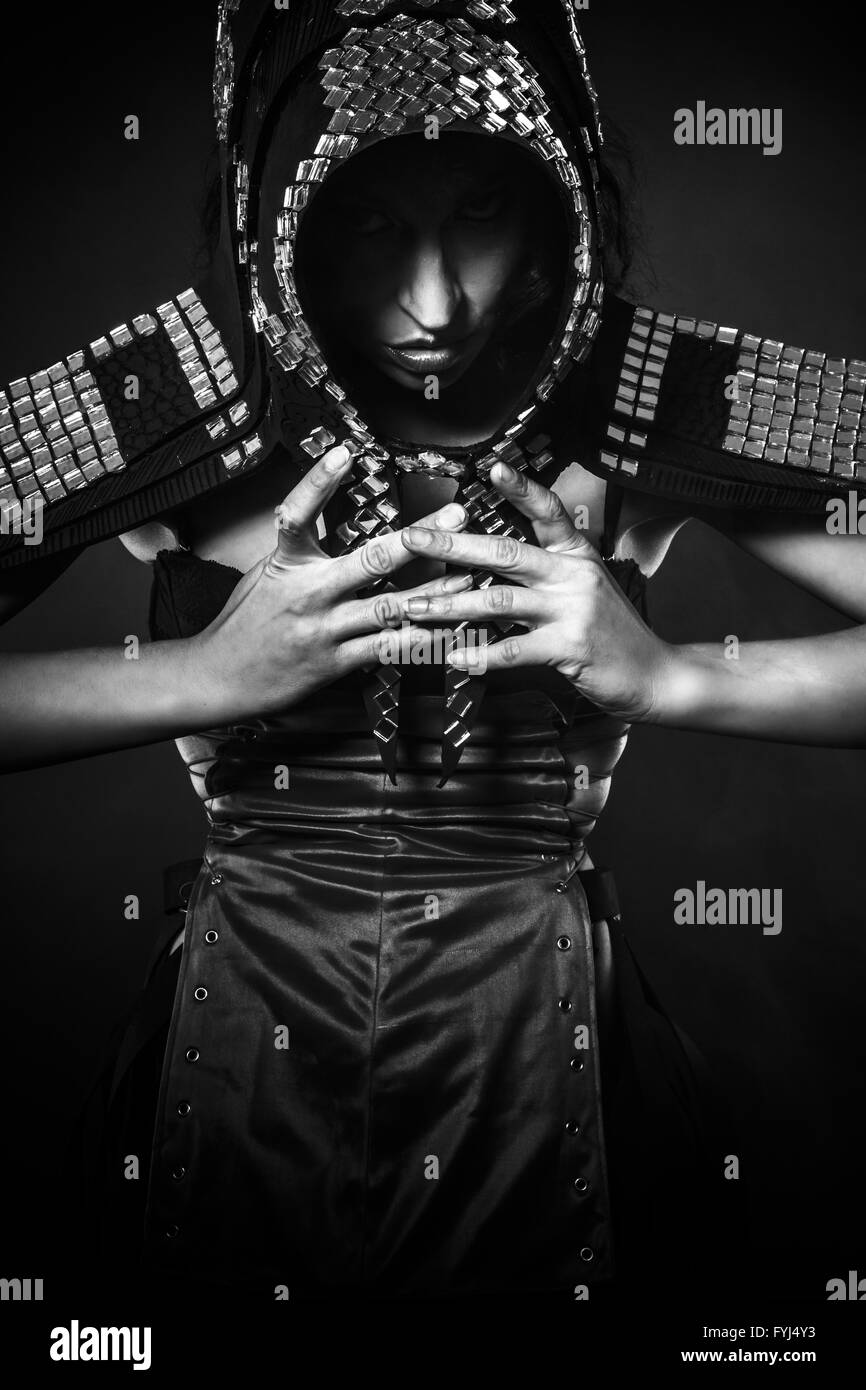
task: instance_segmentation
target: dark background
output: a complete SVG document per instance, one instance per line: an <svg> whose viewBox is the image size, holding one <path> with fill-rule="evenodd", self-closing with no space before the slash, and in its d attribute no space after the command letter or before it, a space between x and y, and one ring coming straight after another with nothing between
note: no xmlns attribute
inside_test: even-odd
<svg viewBox="0 0 866 1390"><path fill-rule="evenodd" d="M630 938L666 1005L728 1079L739 1113L741 1166L750 1183L755 1240L742 1265L768 1291L823 1298L826 1279L866 1265L862 1185L865 1039L860 1024L866 969L862 905L865 752L802 748L636 727L593 846L595 859L617 867ZM799 14L791 5L592 2L583 24L603 108L625 129L637 159L646 253L658 280L649 302L839 354L866 357L862 73L848 6L833 0ZM18 15L14 37L7 30L0 100L4 216L0 222L4 286L0 382L41 368L191 283L204 162L212 141L210 88L215 2L154 0L146 6L48 3ZM63 1142L107 1033L135 996L161 917L161 867L200 853L205 820L171 744L0 778L0 901L2 905L2 1142L0 1275L43 1274L58 1254L51 1210L61 1188ZM682 532L650 593L655 626L674 640L788 636L844 625L842 620L696 523ZM48 593L2 632L2 650L120 644L129 633L145 636L149 572L114 541L92 548ZM784 108L783 152L773 159L756 148L681 148L673 142L673 112L703 99L710 105ZM702 878L710 885L783 888L784 931L771 938L755 927L685 927L672 924L673 892ZM123 140L123 120L131 112L142 119L139 143ZM141 921L124 920L124 897L141 897Z"/></svg>

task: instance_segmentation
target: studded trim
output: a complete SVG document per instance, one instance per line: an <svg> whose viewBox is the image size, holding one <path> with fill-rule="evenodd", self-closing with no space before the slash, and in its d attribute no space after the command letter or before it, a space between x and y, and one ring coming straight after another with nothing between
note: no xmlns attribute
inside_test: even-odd
<svg viewBox="0 0 866 1390"><path fill-rule="evenodd" d="M224 142L227 138L229 121L233 102L235 77L234 62L234 48L231 30L230 17L238 11L242 0L219 0L214 77L213 84L214 108L218 138Z"/></svg>
<svg viewBox="0 0 866 1390"><path fill-rule="evenodd" d="M599 454L603 468L635 478L655 457L653 430L686 433L696 443L734 455L791 470L802 470L830 481L866 479L866 361L834 358L703 320L662 313L640 305L634 312L607 434L608 447ZM716 407L685 423L681 395L685 388L695 395L702 371L710 374L714 360L720 365L713 380Z"/></svg>
<svg viewBox="0 0 866 1390"><path fill-rule="evenodd" d="M571 310L549 366L536 389L536 401L526 408L508 434L510 444L529 429L538 408L576 363L585 360L597 333L602 299L590 204L578 164L553 128L539 75L508 41L500 42L475 31L464 20L422 21L398 13L388 23L369 30L350 29L339 46L327 50L318 63L325 105L332 113L311 157L300 162L295 181L287 187L274 241L275 267L282 307L271 315L256 293L254 311L277 362L322 395L325 407L341 416L346 428L366 447L376 442L368 427L333 377L303 313L293 272L300 218L311 197L331 172L357 151L362 139L387 138L433 118L443 127L458 120L483 133L515 136L541 157L560 179L574 213L574 282ZM464 465L434 450L420 450L395 459L399 468L461 476Z"/></svg>
<svg viewBox="0 0 866 1390"><path fill-rule="evenodd" d="M253 324L264 336L274 362L320 398L327 425L318 426L299 445L314 460L336 441L338 430L347 431L359 450L348 495L354 509L345 510L335 530L338 554L390 530L399 518L394 469L455 477L465 483L471 525L492 534L521 534L514 512L486 480L490 469L501 458L520 469L542 469L552 458L549 438L536 430L539 410L576 364L587 358L599 328L602 290L592 210L597 179L593 149L599 131L581 130L580 151L569 150L555 129L540 75L506 37L494 38L461 17L419 19L399 12L368 28L353 27L319 57L317 66L326 124L314 148L298 166L294 181L286 189L273 243L280 307L268 307L259 294L257 263L268 230L247 228L248 170L243 152L235 151L236 222L241 236L240 263L248 265ZM532 398L493 447L455 457L436 449L401 450L390 456L334 377L302 309L295 278L297 236L305 210L323 181L364 145L424 126L432 118L443 128L455 122L486 135L507 135L533 151L558 179L571 217L573 274L570 311ZM471 731L484 683L447 668L444 693L443 774L452 772ZM378 748L392 779L396 766L400 681L393 668L384 666L372 676L365 696ZM472 17L512 24L516 15L507 5L469 5L464 12ZM345 0L338 13L373 19L396 7L383 3L358 4ZM581 71L586 72L585 55L571 6L566 6ZM387 580L370 591L391 587Z"/></svg>
<svg viewBox="0 0 866 1390"><path fill-rule="evenodd" d="M41 372L13 381L0 394L0 504L10 509L35 496L43 506L57 503L75 491L97 486L109 474L123 472L134 459L137 439L159 437L172 423L185 424L238 390L237 375L218 330L214 327L198 295L191 289L160 305L154 314L142 314ZM117 367L129 376L126 394L113 388ZM175 377L187 384L188 392L179 389Z"/></svg>

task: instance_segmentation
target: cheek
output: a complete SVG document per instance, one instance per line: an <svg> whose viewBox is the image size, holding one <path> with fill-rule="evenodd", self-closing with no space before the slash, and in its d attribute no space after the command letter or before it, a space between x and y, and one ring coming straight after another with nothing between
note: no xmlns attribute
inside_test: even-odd
<svg viewBox="0 0 866 1390"><path fill-rule="evenodd" d="M376 322L381 320L394 293L393 258L382 255L381 250L367 241L356 241L344 237L337 246L328 246L318 260L315 291L317 300L332 320L337 315L343 330L353 333L375 331Z"/></svg>
<svg viewBox="0 0 866 1390"><path fill-rule="evenodd" d="M471 229L461 232L455 239L452 251L452 265L465 297L478 317L493 312L524 257L525 247L521 227L501 225L495 229Z"/></svg>

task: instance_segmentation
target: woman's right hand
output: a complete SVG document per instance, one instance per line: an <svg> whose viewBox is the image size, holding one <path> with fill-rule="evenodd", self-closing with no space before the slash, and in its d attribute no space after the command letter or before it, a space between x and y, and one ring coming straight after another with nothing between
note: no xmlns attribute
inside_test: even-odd
<svg viewBox="0 0 866 1390"><path fill-rule="evenodd" d="M471 587L469 575L439 579L417 588L360 599L355 595L413 560L397 532L385 534L336 559L328 556L317 541L316 522L325 505L349 474L354 455L351 446L339 445L323 455L276 509L278 533L275 549L244 576L218 617L198 636L188 639L196 675L207 692L207 703L220 723L281 712L349 672L393 658L394 631L405 621L404 602L413 595L447 593ZM465 511L452 502L420 523L458 530L466 523ZM431 639L428 631L406 628L402 639L416 646Z"/></svg>

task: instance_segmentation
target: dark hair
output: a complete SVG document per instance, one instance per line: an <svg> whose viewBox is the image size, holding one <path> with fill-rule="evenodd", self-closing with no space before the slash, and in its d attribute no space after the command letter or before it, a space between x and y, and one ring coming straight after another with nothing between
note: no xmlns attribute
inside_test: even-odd
<svg viewBox="0 0 866 1390"><path fill-rule="evenodd" d="M606 285L613 291L628 296L640 292L640 287L653 277L646 258L646 250L641 230L642 221L638 193L635 161L627 138L620 127L606 118L604 122L604 146L599 168L599 198L600 232L603 244L602 257Z"/></svg>
<svg viewBox="0 0 866 1390"><path fill-rule="evenodd" d="M204 163L202 189L199 200L199 235L191 257L191 268L194 278L199 279L204 277L216 253L220 234L222 187L219 158L219 144L214 140Z"/></svg>

